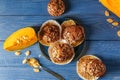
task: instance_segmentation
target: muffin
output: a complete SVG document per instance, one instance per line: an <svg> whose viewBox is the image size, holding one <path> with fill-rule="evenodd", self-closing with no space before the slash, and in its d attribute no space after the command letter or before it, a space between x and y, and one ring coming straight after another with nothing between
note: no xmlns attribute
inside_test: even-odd
<svg viewBox="0 0 120 80"><path fill-rule="evenodd" d="M104 63L97 57L92 55L88 55L84 56L78 61L76 66L77 68L77 72L80 77L85 80L96 80L100 77L103 76L106 71L106 67Z"/></svg>
<svg viewBox="0 0 120 80"><path fill-rule="evenodd" d="M73 47L64 40L60 40L58 41L54 43L52 43L54 44L50 46L48 50L49 55L52 62L56 64L61 65L67 64L71 62L75 55Z"/></svg>
<svg viewBox="0 0 120 80"><path fill-rule="evenodd" d="M61 0L50 0L50 3L49 1L47 9L49 14L53 16L59 16L63 14L65 10L65 6L63 1Z"/></svg>
<svg viewBox="0 0 120 80"><path fill-rule="evenodd" d="M65 21L61 24L62 28L63 29L66 27L73 26L71 25L76 25L75 21L71 19Z"/></svg>
<svg viewBox="0 0 120 80"><path fill-rule="evenodd" d="M41 27L38 33L38 38L40 43L46 46L49 46L56 41L60 39L61 35L61 27L57 21L53 20L49 20L45 22L44 22Z"/></svg>
<svg viewBox="0 0 120 80"><path fill-rule="evenodd" d="M69 21L65 21L61 24L62 28L62 38L64 39L70 44L74 47L78 46L79 45L84 41L85 37L84 29L81 25L77 25L74 21L75 20L67 20Z"/></svg>

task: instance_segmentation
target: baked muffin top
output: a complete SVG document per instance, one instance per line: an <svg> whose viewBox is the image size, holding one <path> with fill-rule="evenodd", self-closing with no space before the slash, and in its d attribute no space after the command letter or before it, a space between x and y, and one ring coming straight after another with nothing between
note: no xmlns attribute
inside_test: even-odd
<svg viewBox="0 0 120 80"><path fill-rule="evenodd" d="M97 57L92 55L86 55L88 56L83 56L77 63L77 72L79 76L83 79L88 80L95 80L102 76L105 72L106 71L106 67L102 61Z"/></svg>
<svg viewBox="0 0 120 80"><path fill-rule="evenodd" d="M73 26L66 27L62 32L62 38L64 39L70 44L75 47L76 46L77 46L83 42L85 37L84 32L84 30L82 26L78 25L71 25Z"/></svg>
<svg viewBox="0 0 120 80"><path fill-rule="evenodd" d="M58 64L66 64L70 62L73 58L75 54L74 55L74 51L72 47L67 43L61 42L62 41L58 41L56 42L51 46L50 47L48 52L49 52L50 57L53 62L53 63Z"/></svg>
<svg viewBox="0 0 120 80"><path fill-rule="evenodd" d="M39 42L40 40L41 44L48 46L50 46L50 44L60 39L60 30L59 26L53 23L49 22L47 23L41 27L41 29L38 34Z"/></svg>
<svg viewBox="0 0 120 80"><path fill-rule="evenodd" d="M65 10L65 5L63 1L61 0L50 0L49 4L48 2L48 6L47 10L48 8L48 13L53 16L59 16L63 14Z"/></svg>

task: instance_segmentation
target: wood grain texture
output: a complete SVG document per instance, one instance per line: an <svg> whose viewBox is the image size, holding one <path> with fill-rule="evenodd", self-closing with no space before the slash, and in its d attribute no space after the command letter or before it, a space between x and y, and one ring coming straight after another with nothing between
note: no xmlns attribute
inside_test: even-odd
<svg viewBox="0 0 120 80"><path fill-rule="evenodd" d="M41 51L39 50L38 43L26 49L21 51L22 53L19 57L15 56L13 52L8 52L4 50L3 49L3 43L6 38L15 31L21 28L28 26L40 27L41 24L45 21L49 19L58 19L68 17L75 19L77 22L84 26L86 34L87 46L87 50L84 52L87 54L93 54L101 58L106 65L107 66L107 70L106 75L99 79L100 80L120 80L120 47L119 43L120 39L116 34L117 31L120 30L120 27L112 28L112 25L106 22L107 17L105 17L104 12L107 9L101 5L98 0L62 0L64 1L66 6L66 10L64 14L61 16L57 17L53 17L48 14L47 9L47 5L49 1L50 0L0 0L0 80L58 80L46 72L42 70L40 73L34 73L32 69L27 65L23 65L22 62L25 56L24 54L26 50L30 50L32 52L30 56L30 57L34 57L39 59L42 64L46 67L62 75L65 79L66 80L83 80L77 75L76 70L76 61L73 62L67 65L60 66L54 64L45 58L43 56L39 57L41 55ZM114 14L110 13L110 17L113 17L116 21L120 21L120 19L115 16Z"/></svg>
<svg viewBox="0 0 120 80"><path fill-rule="evenodd" d="M42 64L46 67L55 71L60 74L67 80L81 80L77 74L76 71L76 61L73 62L67 65L63 65L63 66L56 65L51 62L42 56L40 58L38 57L41 52L39 50L38 44L36 44L30 47L25 50L22 51L23 54L18 57L17 57L12 53L14 52L6 52L6 51L2 49L2 46L3 42L0 42L0 60L0 78L3 80L8 80L10 77L10 80L17 80L21 79L26 80L34 80L32 79L41 80L58 80L52 76L44 71L42 71L39 73L34 73L30 67L27 66L29 65L24 65L23 66L22 61L25 55L24 56L24 52L27 50L31 50L32 51L31 56L39 59ZM100 80L119 80L120 78L119 76L120 72L120 53L119 48L120 50L119 41L87 41L87 49L86 54L92 54L97 56L102 59L102 61L106 64L107 68L107 72L106 73ZM12 77L15 76L17 77Z"/></svg>

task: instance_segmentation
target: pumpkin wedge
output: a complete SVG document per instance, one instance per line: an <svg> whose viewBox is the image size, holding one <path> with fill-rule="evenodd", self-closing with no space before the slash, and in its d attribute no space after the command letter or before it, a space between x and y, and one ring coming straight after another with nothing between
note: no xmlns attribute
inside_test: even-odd
<svg viewBox="0 0 120 80"><path fill-rule="evenodd" d="M120 18L120 0L99 0L103 5L116 15Z"/></svg>
<svg viewBox="0 0 120 80"><path fill-rule="evenodd" d="M37 42L38 38L37 40L37 36L35 30L31 27L25 27L27 28L23 28L18 30L10 35L5 41L3 45L3 48L8 51L12 51L21 50L30 46Z"/></svg>

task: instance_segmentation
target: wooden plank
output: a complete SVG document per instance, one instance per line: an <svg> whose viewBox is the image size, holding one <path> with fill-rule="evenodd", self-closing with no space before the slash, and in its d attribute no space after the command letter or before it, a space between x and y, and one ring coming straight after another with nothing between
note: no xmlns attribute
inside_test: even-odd
<svg viewBox="0 0 120 80"><path fill-rule="evenodd" d="M13 54L12 53L14 52L8 52L2 49L3 42L0 42L0 74L0 78L3 80L21 80L29 80L27 79L34 80L32 79L41 80L55 80L57 79L43 71L40 73L34 73L31 68L28 67L28 65L22 65L22 61L24 57L24 54L20 55L22 56L17 57ZM87 41L87 48L85 53L88 54L93 54L97 56L102 59L102 61L106 64L107 68L106 76L105 74L100 80L119 80L120 78L119 76L120 72L120 48L119 41ZM34 57L38 58L42 64L46 67L51 69L62 75L66 80L81 80L77 74L76 71L76 61L73 62L67 65L63 65L63 66L56 65L44 58L43 56L39 58L39 57L40 52L38 46L38 44L36 44L22 51L23 53L27 50L31 50L32 52L30 57ZM15 76L17 77L14 77Z"/></svg>
<svg viewBox="0 0 120 80"><path fill-rule="evenodd" d="M78 21L77 22L81 24L85 27L85 31L87 36L86 35L87 40L120 40L120 38L116 35L118 34L116 34L119 29L119 27L113 28L112 29L112 25L107 23L105 20L105 18L101 16L97 16L96 18L93 18L93 16L83 16L77 15L79 16L67 16L74 19ZM15 31L21 28L28 26L36 26L40 25L39 26L44 22L47 20L52 19L59 19L64 17L55 18L46 16L0 16L0 40L4 40L11 34Z"/></svg>
<svg viewBox="0 0 120 80"><path fill-rule="evenodd" d="M41 16L50 16L47 11L47 5L49 1L50 0L10 0L12 1L6 0L0 0L0 14L1 16L5 16L5 15L7 16L12 15L10 16L25 15L23 16L27 15L32 16L30 15ZM93 16L93 18L97 17L98 16L104 16L104 13L105 7L103 7L99 1L100 0L90 0L92 1L86 0L68 0L70 1L62 0L64 1L66 6L66 10L63 16L68 15L75 15L80 14L82 16ZM88 6L89 5L91 6Z"/></svg>
<svg viewBox="0 0 120 80"><path fill-rule="evenodd" d="M34 0L10 0L12 1L6 0L1 0L0 3L1 7L0 8L0 15L42 15L40 14L45 15L45 14L48 15L47 10L47 6L44 5L47 5L48 1L49 0L38 0L40 1Z"/></svg>
<svg viewBox="0 0 120 80"><path fill-rule="evenodd" d="M0 11L0 15L49 15L47 11L47 5L49 1L50 0L10 0L12 1L6 0L0 0L0 6L1 4ZM101 9L99 10L103 9L103 8L99 2L98 0L91 0L93 1L85 0L80 0L82 1L77 0L73 1L74 0L70 0L68 1L64 1L66 5L66 10L65 14L77 14L81 13L82 14L90 14L94 12L92 11L96 11L97 14L98 8ZM89 8L89 12L88 10ZM88 6L89 5L91 6Z"/></svg>

